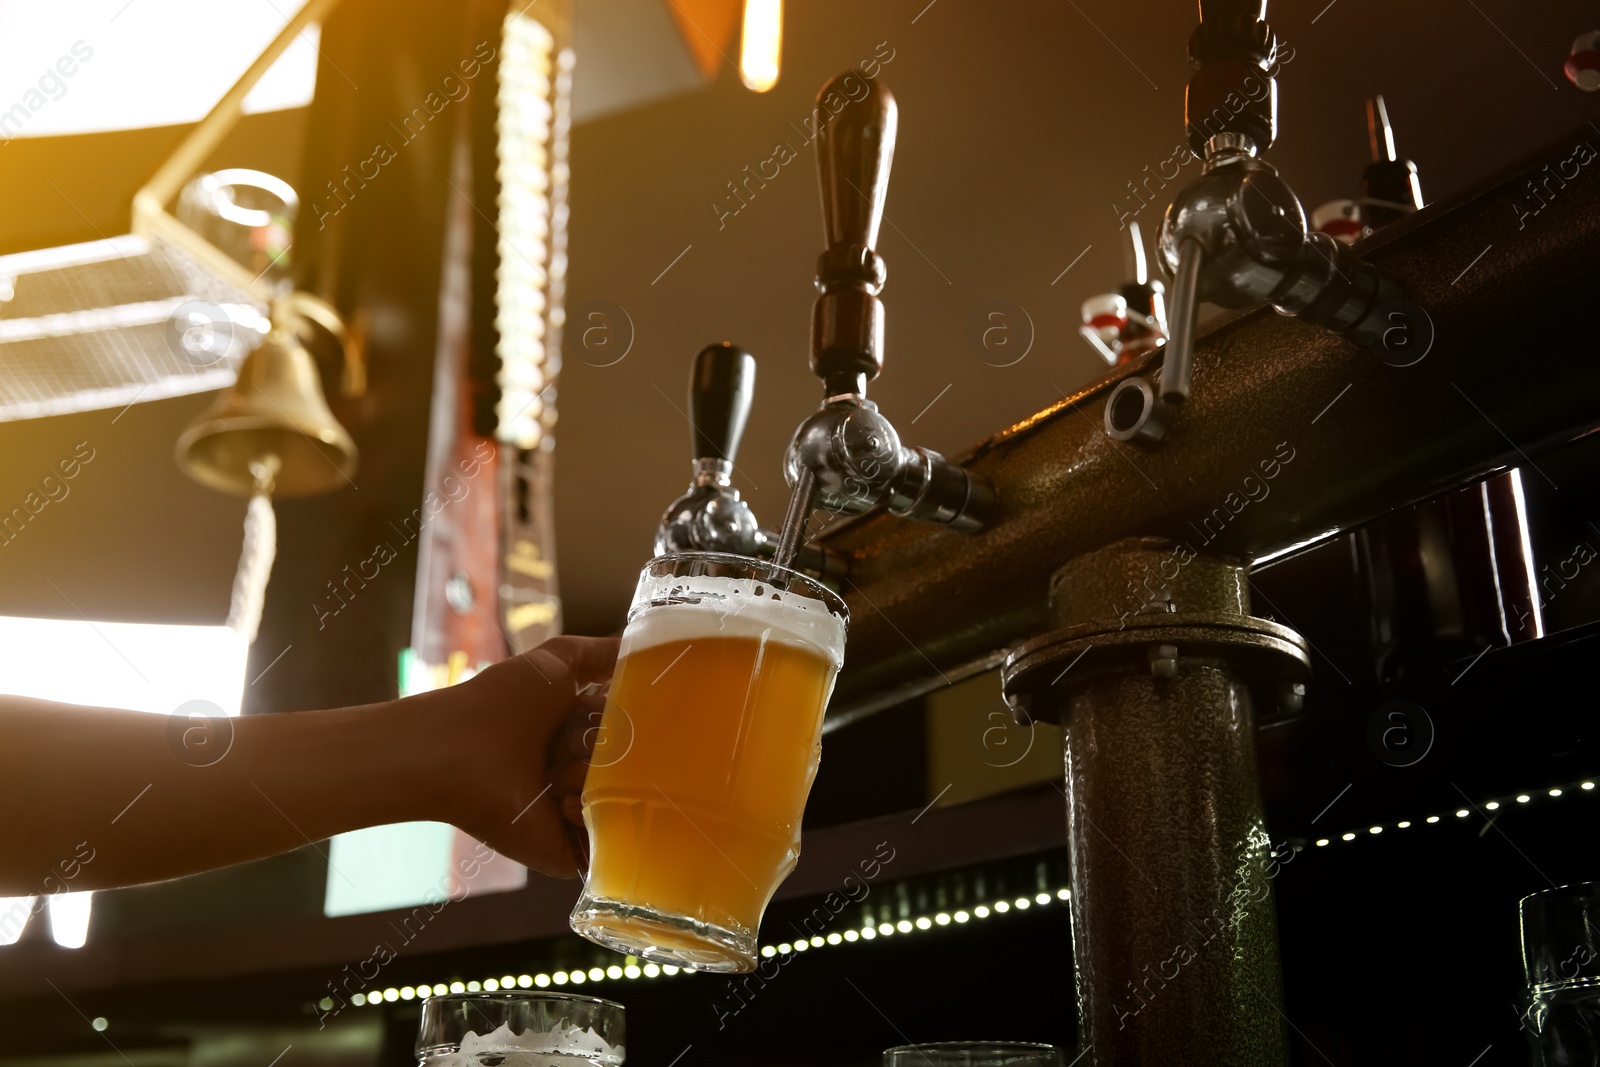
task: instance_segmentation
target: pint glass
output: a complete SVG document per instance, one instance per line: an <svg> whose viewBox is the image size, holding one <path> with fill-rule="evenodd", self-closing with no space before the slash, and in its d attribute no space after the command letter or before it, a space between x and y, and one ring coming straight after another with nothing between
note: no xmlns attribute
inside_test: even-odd
<svg viewBox="0 0 1600 1067"><path fill-rule="evenodd" d="M740 555L689 553L657 557L644 568L630 609L581 801L592 848L587 880L570 922L577 933L613 949L696 970L732 972L754 968L758 926L766 904L798 859L804 805L818 766L822 719L843 655L848 612L839 596L803 575Z"/></svg>
<svg viewBox="0 0 1600 1067"><path fill-rule="evenodd" d="M624 1061L624 1006L611 1001L560 993L511 991L442 995L424 1001L416 1049L420 1067L578 1067L621 1067Z"/></svg>

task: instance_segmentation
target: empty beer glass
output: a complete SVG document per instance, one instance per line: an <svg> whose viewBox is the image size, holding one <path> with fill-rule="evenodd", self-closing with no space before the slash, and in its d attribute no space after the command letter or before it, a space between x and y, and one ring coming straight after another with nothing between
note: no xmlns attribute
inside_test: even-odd
<svg viewBox="0 0 1600 1067"><path fill-rule="evenodd" d="M1021 1042L987 1041L962 1041L900 1046L888 1049L883 1054L883 1067L1062 1067L1064 1060L1060 1049L1053 1045Z"/></svg>
<svg viewBox="0 0 1600 1067"><path fill-rule="evenodd" d="M1533 1051L1532 1062L1539 1067L1600 1067L1600 883L1582 883L1541 891L1523 898L1519 906L1526 991L1522 1022Z"/></svg>
<svg viewBox="0 0 1600 1067"><path fill-rule="evenodd" d="M707 552L659 556L644 568L634 597L583 792L583 813L592 846L587 881L572 916L572 929L608 948L703 971L745 971L754 968L759 923L767 902L798 860L803 808L818 766L822 719L844 651L847 611L839 596L803 575L747 557Z"/></svg>
<svg viewBox="0 0 1600 1067"><path fill-rule="evenodd" d="M625 1053L624 1006L608 1000L560 993L506 991L435 996L424 1002L416 1049L421 1067L622 1067Z"/></svg>

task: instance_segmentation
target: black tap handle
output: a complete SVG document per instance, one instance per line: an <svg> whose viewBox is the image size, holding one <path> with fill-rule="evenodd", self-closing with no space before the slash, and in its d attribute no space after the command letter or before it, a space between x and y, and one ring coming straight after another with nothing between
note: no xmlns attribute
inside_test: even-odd
<svg viewBox="0 0 1600 1067"><path fill-rule="evenodd" d="M754 356L728 342L706 346L696 356L692 372L689 397L695 459L710 458L734 462L752 404L756 370Z"/></svg>
<svg viewBox="0 0 1600 1067"><path fill-rule="evenodd" d="M897 127L897 108L892 95L880 82L849 71L828 81L818 94L816 112L823 120L816 138L826 247L818 263L816 285L821 292L813 316L811 370L825 381L829 393L858 391L882 369L883 312L877 298L887 274L875 250L884 210Z"/></svg>

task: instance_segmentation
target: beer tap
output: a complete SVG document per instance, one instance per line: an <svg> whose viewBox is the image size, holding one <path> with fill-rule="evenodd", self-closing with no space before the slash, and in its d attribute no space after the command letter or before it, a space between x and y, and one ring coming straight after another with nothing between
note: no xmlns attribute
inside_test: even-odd
<svg viewBox="0 0 1600 1067"><path fill-rule="evenodd" d="M1163 282L1149 278L1144 239L1137 221L1129 221L1128 226L1128 268L1132 279L1112 292L1091 297L1082 306L1083 323L1079 332L1112 367L1126 363L1163 344L1167 335Z"/></svg>
<svg viewBox="0 0 1600 1067"><path fill-rule="evenodd" d="M1275 35L1266 21L1266 0L1200 0L1200 22L1189 43L1193 73L1185 95L1188 144L1203 159L1203 172L1177 195L1165 214L1158 239L1159 257L1172 278L1170 329L1157 390L1137 377L1122 382L1107 403L1107 430L1119 439L1161 439L1177 409L1190 394L1197 311L1201 300L1236 309L1267 300L1281 314L1298 317L1370 345L1380 338L1386 324L1380 308L1403 295L1397 286L1328 234L1309 231L1301 202L1272 166L1258 157L1272 145L1276 132Z"/></svg>
<svg viewBox="0 0 1600 1067"><path fill-rule="evenodd" d="M847 516L883 506L896 515L941 523L967 533L982 529L994 510L994 492L987 482L929 449L903 446L894 426L866 396L867 383L882 370L885 311L878 297L887 277L884 263L875 250L885 203L897 125L897 105L881 83L850 72L830 80L818 94L817 114L832 116L816 135L826 246L818 262L815 283L819 292L812 315L810 369L824 383L822 407L800 424L788 448L785 466L791 494L775 554L776 563L787 566L803 543L805 523L816 506Z"/></svg>
<svg viewBox="0 0 1600 1067"><path fill-rule="evenodd" d="M776 532L761 527L752 510L731 483L736 457L752 405L756 368L753 355L725 341L707 346L696 355L691 373L689 403L693 448L693 478L687 491L666 509L656 534L654 549L657 555L694 551L719 552L758 557L771 557L779 539ZM827 580L844 575L846 568L842 555L805 545L796 556L792 566Z"/></svg>

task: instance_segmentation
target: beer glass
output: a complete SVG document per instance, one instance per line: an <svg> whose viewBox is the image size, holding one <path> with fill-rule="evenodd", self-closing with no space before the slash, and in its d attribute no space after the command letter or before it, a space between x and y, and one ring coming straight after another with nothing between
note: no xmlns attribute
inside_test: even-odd
<svg viewBox="0 0 1600 1067"><path fill-rule="evenodd" d="M1051 1045L1021 1042L963 1041L901 1046L888 1049L883 1054L883 1067L1062 1067L1063 1055L1059 1048Z"/></svg>
<svg viewBox="0 0 1600 1067"><path fill-rule="evenodd" d="M506 1067L621 1067L625 1058L624 1006L608 1000L560 993L507 991L436 996L424 1001L416 1050L421 1067L484 1067L487 1063Z"/></svg>
<svg viewBox="0 0 1600 1067"><path fill-rule="evenodd" d="M823 715L843 656L848 613L840 597L804 575L751 558L721 553L686 553L660 556L644 567L632 602L584 788L581 805L591 844L587 883L570 919L574 931L612 949L696 970L732 973L754 969L759 921L769 900L798 859L804 805L818 766Z"/></svg>
<svg viewBox="0 0 1600 1067"><path fill-rule="evenodd" d="M1536 1067L1597 1067L1600 1063L1600 882L1562 886L1532 894L1520 900L1519 909L1526 990L1522 1024L1527 1033Z"/></svg>

